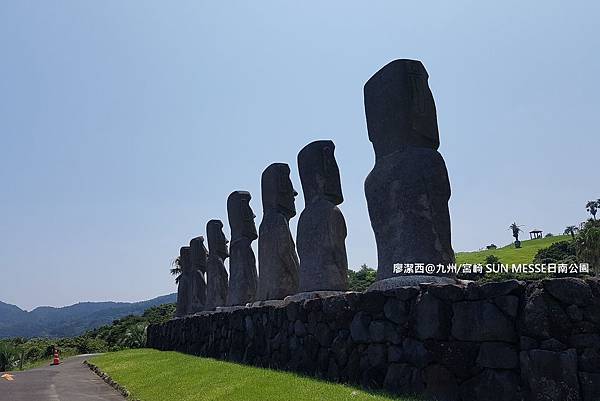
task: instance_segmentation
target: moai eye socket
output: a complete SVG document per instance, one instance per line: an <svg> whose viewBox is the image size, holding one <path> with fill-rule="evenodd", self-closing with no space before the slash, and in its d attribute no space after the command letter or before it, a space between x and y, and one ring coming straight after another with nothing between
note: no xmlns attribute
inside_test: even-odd
<svg viewBox="0 0 600 401"><path fill-rule="evenodd" d="M249 204L250 200L248 197L244 197L243 199L242 197L241 208L241 214L244 220L247 221L253 221L254 217L254 215Z"/></svg>

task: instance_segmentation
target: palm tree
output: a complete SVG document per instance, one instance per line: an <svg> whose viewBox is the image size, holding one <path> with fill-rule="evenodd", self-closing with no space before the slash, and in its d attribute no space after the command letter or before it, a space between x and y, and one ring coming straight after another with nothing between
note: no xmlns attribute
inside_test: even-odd
<svg viewBox="0 0 600 401"><path fill-rule="evenodd" d="M598 200L596 200L588 201L586 205L586 210L592 215L594 220L596 220L596 214L599 207L600 209L600 199Z"/></svg>
<svg viewBox="0 0 600 401"><path fill-rule="evenodd" d="M572 237L572 239L575 239L575 232L579 229L575 226L571 225L565 228L564 233L565 235L569 235L569 233Z"/></svg>
<svg viewBox="0 0 600 401"><path fill-rule="evenodd" d="M8 371L16 365L18 357L17 351L14 347L9 344L0 341L0 372Z"/></svg>
<svg viewBox="0 0 600 401"><path fill-rule="evenodd" d="M580 233L577 237L576 242L577 256L579 260L589 263L592 270L596 272L596 276L600 275L600 226L593 226L591 219L589 222Z"/></svg>
<svg viewBox="0 0 600 401"><path fill-rule="evenodd" d="M170 274L174 276L176 276L175 281L176 284L178 284L180 280L182 272L183 272L182 269L179 256L178 255L171 263L172 268L170 270Z"/></svg>
<svg viewBox="0 0 600 401"><path fill-rule="evenodd" d="M522 232L522 231L518 225L514 222L509 226L510 231L511 229L514 237L516 241L519 241L519 233Z"/></svg>
<svg viewBox="0 0 600 401"><path fill-rule="evenodd" d="M146 334L147 326L142 323L133 326L129 328L120 342L120 345L126 348L141 348L145 347L147 335Z"/></svg>

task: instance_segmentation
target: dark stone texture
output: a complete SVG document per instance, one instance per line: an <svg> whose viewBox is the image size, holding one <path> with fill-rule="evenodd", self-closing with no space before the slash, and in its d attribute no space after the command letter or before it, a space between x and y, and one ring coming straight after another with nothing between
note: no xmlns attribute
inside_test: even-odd
<svg viewBox="0 0 600 401"><path fill-rule="evenodd" d="M357 343L365 343L369 342L369 328L371 321L371 317L363 312L358 312L354 317L351 324L350 328L352 339Z"/></svg>
<svg viewBox="0 0 600 401"><path fill-rule="evenodd" d="M422 340L427 339L445 339L448 337L450 325L450 311L449 306L428 292L419 297L415 306L415 313L413 317L416 337Z"/></svg>
<svg viewBox="0 0 600 401"><path fill-rule="evenodd" d="M250 206L251 194L245 191L235 191L228 196L227 205L228 217L231 230L230 258L229 269L230 275L227 305L244 305L256 300L257 282L256 259L250 244L257 239L256 228L254 222L255 216Z"/></svg>
<svg viewBox="0 0 600 401"><path fill-rule="evenodd" d="M600 345L595 348L584 349L579 356L579 369L582 371L596 373L600 373Z"/></svg>
<svg viewBox="0 0 600 401"><path fill-rule="evenodd" d="M542 287L536 283L527 291L530 293L526 298L525 305L522 314L522 320L523 334L538 339L556 338L563 342L567 339L570 332L571 326L570 320L558 302L552 297L545 293Z"/></svg>
<svg viewBox="0 0 600 401"><path fill-rule="evenodd" d="M222 230L224 224L219 220L210 220L207 224L206 228L209 250L207 265L207 310L212 310L218 306L223 306L227 304L228 281L228 274L225 267L224 262L229 256L228 246L228 242Z"/></svg>
<svg viewBox="0 0 600 401"><path fill-rule="evenodd" d="M463 300L465 296L465 288L455 284L423 284L422 286L431 294L436 297L442 300L449 301L453 302Z"/></svg>
<svg viewBox="0 0 600 401"><path fill-rule="evenodd" d="M475 364L479 349L478 343L469 342L447 341L439 341L427 340L424 345L428 352L425 358L429 357L436 362L446 367L460 379L465 379L473 376L473 372L479 371Z"/></svg>
<svg viewBox="0 0 600 401"><path fill-rule="evenodd" d="M506 280L508 281L497 282L493 282L481 285L479 288L479 293L481 298L491 298L506 295L517 292L522 291L524 287L524 283L520 281L516 280Z"/></svg>
<svg viewBox="0 0 600 401"><path fill-rule="evenodd" d="M521 350L528 350L533 349L538 347L537 341L534 339L526 336L522 336L521 335L519 344Z"/></svg>
<svg viewBox="0 0 600 401"><path fill-rule="evenodd" d="M494 304L486 301L474 301L472 302L458 302L453 304L452 335L459 340L470 341L496 341L515 342L517 338L514 323L509 320Z"/></svg>
<svg viewBox="0 0 600 401"><path fill-rule="evenodd" d="M419 367L423 367L430 363L432 359L432 355L430 353L425 347L423 343L415 340L409 337L404 340L402 344L402 360L410 363L415 366Z"/></svg>
<svg viewBox="0 0 600 401"><path fill-rule="evenodd" d="M567 349L568 347L564 344L561 342L557 340L552 338L553 339L548 339L540 342L540 348L544 350L557 351L563 351Z"/></svg>
<svg viewBox="0 0 600 401"><path fill-rule="evenodd" d="M203 236L193 238L190 242L190 251L191 267L194 272L199 272L194 275L194 297L195 301L192 305L192 311L195 313L206 310L206 306L207 288L204 276L207 270L207 261L208 251L205 246Z"/></svg>
<svg viewBox="0 0 600 401"><path fill-rule="evenodd" d="M590 302L592 295L589 285L583 280L577 278L569 277L567 278L560 278L543 280L543 286L550 294L561 302L568 304L584 305Z"/></svg>
<svg viewBox="0 0 600 401"><path fill-rule="evenodd" d="M572 347L580 349L581 348L585 348L600 347L600 334L592 333L585 333L583 334L576 334L569 337L569 343Z"/></svg>
<svg viewBox="0 0 600 401"><path fill-rule="evenodd" d="M496 305L506 314L510 317L514 318L517 316L519 304L519 298L515 296L511 295L507 295L503 296L499 296L493 300Z"/></svg>
<svg viewBox="0 0 600 401"><path fill-rule="evenodd" d="M566 308L566 312L570 319L573 321L579 322L579 321L583 320L583 313L581 309L578 306L574 305L570 305L570 306Z"/></svg>
<svg viewBox="0 0 600 401"><path fill-rule="evenodd" d="M257 299L262 300L281 299L298 292L299 280L299 262L294 241L289 228L289 220L296 215L295 200L297 193L294 189L290 177L290 169L288 165L283 163L273 163L263 171L261 182L263 210L263 218L259 228L258 251L259 278Z"/></svg>
<svg viewBox="0 0 600 401"><path fill-rule="evenodd" d="M428 75L421 62L412 60L395 60L385 66L369 79L364 88L364 100L369 138L373 145L376 158L375 166L365 181L365 190L371 223L375 234L378 256L378 280L394 277L393 264L400 263L449 264L454 262L454 253L451 246L450 221L448 206L450 195L450 186L444 160L438 152L439 138L434 100L427 83Z"/></svg>
<svg viewBox="0 0 600 401"><path fill-rule="evenodd" d="M305 146L298 154L298 165L305 201L305 207L300 216L297 229L297 247L300 260L299 275L299 291L303 292L325 290L334 290L343 291L347 290L347 270L348 266L345 243L347 232L346 224L343 215L337 206L343 202L342 192L339 171L334 155L335 146L333 142L328 140L313 142Z"/></svg>
<svg viewBox="0 0 600 401"><path fill-rule="evenodd" d="M441 365L429 365L423 371L424 381L426 386L425 391L425 395L439 401L460 401L459 388L456 379L452 373L448 369Z"/></svg>
<svg viewBox="0 0 600 401"><path fill-rule="evenodd" d="M179 262L182 272L179 278L177 301L175 316L181 317L199 312L203 310L205 306L206 298L204 279L200 270L193 268L191 251L191 247L181 247L180 251Z"/></svg>
<svg viewBox="0 0 600 401"><path fill-rule="evenodd" d="M596 401L600 400L600 374L597 374L581 372L579 375L580 380L582 397L582 401Z"/></svg>
<svg viewBox="0 0 600 401"><path fill-rule="evenodd" d="M518 367L519 359L516 348L509 344L497 342L486 342L481 345L477 359L477 364L482 367L486 368L501 369L513 369Z"/></svg>
<svg viewBox="0 0 600 401"><path fill-rule="evenodd" d="M386 391L397 394L414 394L422 392L424 386L421 375L418 369L407 364L392 363L388 367L384 381L384 385L383 386Z"/></svg>
<svg viewBox="0 0 600 401"><path fill-rule="evenodd" d="M509 371L499 371L486 369L479 375L463 383L461 387L461 392L464 401L477 401L481 400L490 401L517 401L520 399L519 394L519 379L516 373Z"/></svg>
<svg viewBox="0 0 600 401"><path fill-rule="evenodd" d="M408 322L408 313L405 301L393 298L389 298L386 302L384 306L384 311L385 317L391 321L401 325Z"/></svg>
<svg viewBox="0 0 600 401"><path fill-rule="evenodd" d="M556 400L567 401L578 401L580 396L577 367L577 355L574 349L562 352L556 352L540 350L532 350L526 351L520 353L520 365L531 400L538 401Z"/></svg>

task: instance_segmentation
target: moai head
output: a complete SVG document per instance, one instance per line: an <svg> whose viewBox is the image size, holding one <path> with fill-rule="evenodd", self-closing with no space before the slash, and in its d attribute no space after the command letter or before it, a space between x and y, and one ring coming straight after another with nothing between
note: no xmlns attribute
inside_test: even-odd
<svg viewBox="0 0 600 401"><path fill-rule="evenodd" d="M290 177L290 169L288 165L284 163L273 163L264 170L261 179L262 201L264 211L271 210L276 210L284 214L287 218L291 218L296 215L295 202L295 198L298 194L294 189Z"/></svg>
<svg viewBox="0 0 600 401"><path fill-rule="evenodd" d="M306 205L322 198L326 199L337 205L341 204L343 200L339 170L337 163L334 156L335 146L333 142L329 140L319 140L311 143L305 146L298 154L298 166Z"/></svg>
<svg viewBox="0 0 600 401"><path fill-rule="evenodd" d="M229 256L228 247L227 245L229 241L226 238L222 230L224 224L219 220L211 220L207 223L206 230L207 235L209 250L209 254L217 256L224 260Z"/></svg>
<svg viewBox="0 0 600 401"><path fill-rule="evenodd" d="M190 247L185 246L180 248L180 255L179 259L180 261L179 263L182 270L182 272L190 272L191 270L191 252Z"/></svg>
<svg viewBox="0 0 600 401"><path fill-rule="evenodd" d="M258 236L254 221L255 215L250 206L251 194L246 191L234 191L229 196L227 202L227 208L229 224L231 231L231 241L244 237L254 241Z"/></svg>
<svg viewBox="0 0 600 401"><path fill-rule="evenodd" d="M435 103L428 84L428 75L421 61L402 59L393 61L382 68L367 81L364 87L364 100L369 138L373 145L376 157L381 157L394 152L406 146L422 147L437 150L439 146L439 139Z"/></svg>
<svg viewBox="0 0 600 401"><path fill-rule="evenodd" d="M207 258L208 252L204 244L204 237L201 236L194 238L190 241L190 255L192 267L193 270L198 270L204 273L206 272L207 262Z"/></svg>

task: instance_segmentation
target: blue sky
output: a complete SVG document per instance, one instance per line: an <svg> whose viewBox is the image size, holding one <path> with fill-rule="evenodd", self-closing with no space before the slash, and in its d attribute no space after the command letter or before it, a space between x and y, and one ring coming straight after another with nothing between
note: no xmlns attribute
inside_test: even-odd
<svg viewBox="0 0 600 401"><path fill-rule="evenodd" d="M453 193L450 204L454 250L473 250L492 242L504 245L512 240L507 226L515 220L526 229L537 228L556 233L585 219L584 201L600 197L598 181L598 128L600 54L599 8L598 2L362 1L297 2L289 1L95 1L2 1L0 5L0 206L3 214L0 229L0 300L28 308L40 305L58 306L85 300L142 300L176 290L168 271L170 261L190 238L203 233L208 219L226 219L226 198L233 189L250 190L258 226L261 216L259 183L262 170L273 161L290 163L295 187L300 191L295 155L304 145L317 138L334 140L345 199L341 207L348 225L347 244L350 266L375 265L376 251L362 185L375 160L364 120L362 85L383 65L396 58L421 59L430 74L430 83L437 105L442 154L447 162ZM297 209L303 210L302 196L297 197Z"/></svg>

